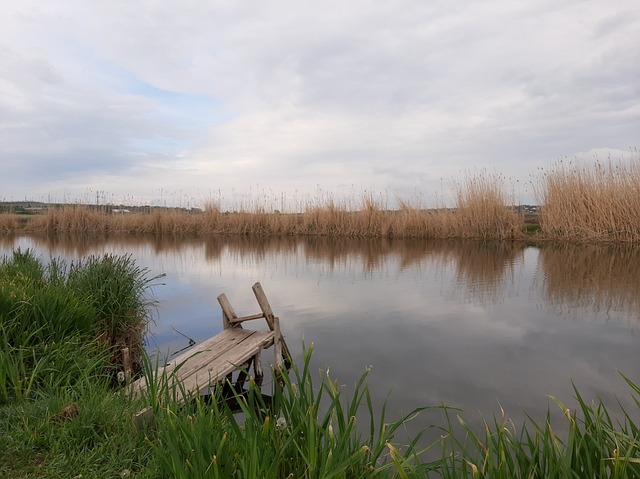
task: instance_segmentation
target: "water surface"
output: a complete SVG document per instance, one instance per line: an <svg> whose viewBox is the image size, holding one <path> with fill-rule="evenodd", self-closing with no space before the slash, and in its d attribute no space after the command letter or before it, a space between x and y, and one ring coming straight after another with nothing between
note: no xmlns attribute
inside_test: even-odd
<svg viewBox="0 0 640 479"><path fill-rule="evenodd" d="M588 402L601 396L615 407L614 398L631 408L630 394L617 370L639 381L638 354L640 315L640 248L630 246L556 245L527 246L523 243L439 242L378 240L209 238L205 239L147 238L50 238L7 236L0 238L0 254L17 247L34 249L43 259L54 257L76 258L91 254L131 254L152 276L166 274L153 290L159 304L148 347L173 352L186 346L188 341L175 330L199 342L222 330L221 313L215 297L224 291L239 315L259 312L250 287L260 280L281 325L295 360L301 361L302 343L314 344L313 367L327 371L343 384L353 385L369 365L371 389L375 401L384 402L390 390L389 412L396 417L419 406L443 403L463 409L471 423L481 415L489 418L502 407L515 422L523 421L524 412L541 419L549 407L548 393L573 404L572 380Z"/></svg>

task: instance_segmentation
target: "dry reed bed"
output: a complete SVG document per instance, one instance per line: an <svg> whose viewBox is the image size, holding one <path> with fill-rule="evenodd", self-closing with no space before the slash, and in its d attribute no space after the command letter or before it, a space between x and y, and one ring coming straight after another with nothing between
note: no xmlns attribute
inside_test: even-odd
<svg viewBox="0 0 640 479"><path fill-rule="evenodd" d="M415 238L454 238L517 239L522 237L523 219L503 205L496 208L484 219L476 207L431 211L405 205L398 211L386 211L374 204L369 204L367 199L365 207L359 211L350 211L333 203L322 206L314 206L299 214L282 214L263 211L223 213L217 208L209 206L202 214L191 214L175 212L155 212L151 214L136 213L125 215L112 215L104 212L94 211L85 206L70 206L52 210L43 215L32 218L23 230L33 233L103 233L199 235L303 236Z"/></svg>
<svg viewBox="0 0 640 479"><path fill-rule="evenodd" d="M295 236L320 236L374 238L453 238L511 240L530 238L532 234L526 234L524 215L518 214L510 207L514 202L506 192L504 177L482 173L470 176L455 185L455 208L427 209L399 199L399 209L391 210L371 196L362 198L360 207L353 207L353 203L341 203L329 198L308 203L301 213L279 214L260 204L233 212L223 212L217 203L207 204L203 212L189 214L183 210L158 209L148 213L112 214L85 206L68 206L22 220L13 215L0 215L0 233L22 230L31 233L72 233L194 235ZM560 162L545 173L533 187L541 207L540 222L541 230L533 235L538 239L579 241L640 242L640 161L582 166Z"/></svg>
<svg viewBox="0 0 640 479"><path fill-rule="evenodd" d="M580 241L605 241L636 242L640 241L640 158L629 162L603 163L597 162L593 165L586 166L570 163L566 166L562 161L543 176L542 190L538 193L543 207L541 211L541 223L546 237L563 240Z"/></svg>
<svg viewBox="0 0 640 479"><path fill-rule="evenodd" d="M304 236L318 236L376 238L449 238L516 239L521 238L525 219L508 208L506 196L496 178L484 175L471 178L457 187L456 208L429 210L401 201L399 210L390 210L381 203L370 197L363 198L361 208L356 210L343 203L330 199L307 205L303 212L291 214L272 213L262 206L230 213L224 211L215 203L207 204L203 213L189 213L179 210L157 210L150 213L111 214L80 205L51 209L45 214L31 217L23 230L32 233L103 233L199 235ZM19 226L15 223L4 228L8 231Z"/></svg>
<svg viewBox="0 0 640 479"><path fill-rule="evenodd" d="M7 233L16 231L19 227L18 215L13 214L0 214L0 233Z"/></svg>

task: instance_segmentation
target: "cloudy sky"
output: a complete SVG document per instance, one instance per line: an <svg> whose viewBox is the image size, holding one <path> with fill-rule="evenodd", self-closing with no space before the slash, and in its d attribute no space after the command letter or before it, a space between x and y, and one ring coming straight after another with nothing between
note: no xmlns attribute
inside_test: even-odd
<svg viewBox="0 0 640 479"><path fill-rule="evenodd" d="M79 200L136 203L170 203L194 207L212 198L235 202L255 199L285 198L287 204L325 196L362 197L363 193L422 201L447 190L457 177L486 169L517 185L519 199L527 202L530 177L562 158L593 159L624 156L640 146L640 3L636 0L406 1L174 1L0 0L0 200Z"/></svg>

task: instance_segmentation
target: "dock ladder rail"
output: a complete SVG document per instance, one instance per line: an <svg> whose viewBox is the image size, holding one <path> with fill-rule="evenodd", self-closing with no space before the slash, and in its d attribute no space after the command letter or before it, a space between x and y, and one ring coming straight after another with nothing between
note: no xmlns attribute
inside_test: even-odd
<svg viewBox="0 0 640 479"><path fill-rule="evenodd" d="M238 317L224 293L220 294L217 299L222 309L223 330L243 329L242 323L265 318L272 335L268 335L265 339L264 347L260 349L242 365L235 385L240 388L246 379L247 373L253 365L255 383L261 386L263 378L263 370L261 364L261 350L273 345L275 357L274 370L276 376L281 376L283 367L286 371L291 367L292 363L291 355L281 332L279 318L275 316L268 300L260 283L258 281L251 287L261 310L261 313L242 317ZM230 373L226 379L231 380Z"/></svg>

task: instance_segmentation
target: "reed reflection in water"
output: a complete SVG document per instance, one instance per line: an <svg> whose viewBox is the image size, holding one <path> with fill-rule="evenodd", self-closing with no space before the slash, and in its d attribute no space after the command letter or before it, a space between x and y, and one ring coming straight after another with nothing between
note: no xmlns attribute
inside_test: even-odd
<svg viewBox="0 0 640 479"><path fill-rule="evenodd" d="M552 306L556 307L560 314L583 314L587 311L613 319L623 317L635 323L640 323L640 247L624 244L576 245L548 244L541 247L539 262L541 272L543 297ZM587 318L594 317L591 313Z"/></svg>
<svg viewBox="0 0 640 479"><path fill-rule="evenodd" d="M371 375L373 400L381 403L393 388L388 410L405 413L418 406L442 403L491 416L500 403L515 420L524 418L524 409L535 417L544 417L549 393L571 402L573 379L586 399L622 393L621 402L628 401L626 389L614 371L621 370L632 377L637 370L638 322L640 307L639 281L632 268L639 263L640 249L628 247L561 246L459 241L367 240L321 238L263 238L89 237L3 237L0 253L16 247L33 247L39 255L73 258L90 254L131 254L141 266L148 267L152 275L167 273L155 291L160 302L150 346L175 352L187 343L173 328L200 342L221 330L220 312L215 297L224 291L240 315L256 312L249 286L260 280L283 327L295 358L300 358L302 340L315 343L314 365L330 371L342 384L352 384L369 364L374 366Z"/></svg>

